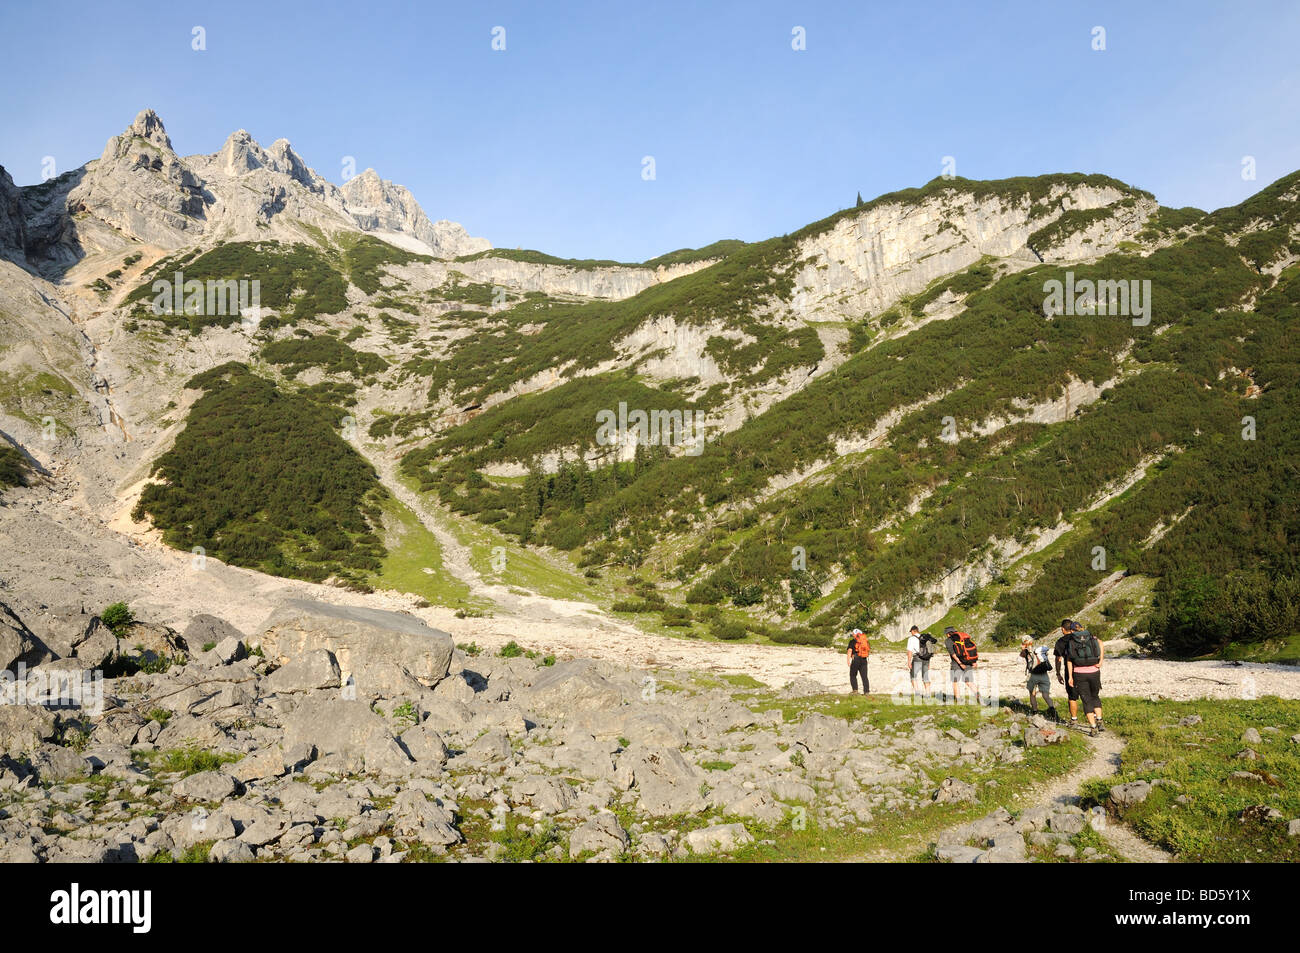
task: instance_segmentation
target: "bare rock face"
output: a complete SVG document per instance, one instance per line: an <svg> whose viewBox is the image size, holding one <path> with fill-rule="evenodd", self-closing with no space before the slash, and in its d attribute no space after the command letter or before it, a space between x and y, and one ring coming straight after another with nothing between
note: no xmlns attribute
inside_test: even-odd
<svg viewBox="0 0 1300 953"><path fill-rule="evenodd" d="M348 211L359 227L366 231L388 231L413 236L429 247L430 253L439 258L453 258L490 249L491 245L486 239L470 237L461 225L444 220L432 224L409 190L379 177L372 168L344 183L341 191L347 203Z"/></svg>
<svg viewBox="0 0 1300 953"><path fill-rule="evenodd" d="M7 171L0 165L0 256L20 264L26 262L26 232L25 219L20 192Z"/></svg>
<svg viewBox="0 0 1300 953"><path fill-rule="evenodd" d="M88 213L127 236L169 248L197 240L205 231L206 212L212 202L201 181L175 153L159 117L151 110L143 110L122 134L111 138L99 160L87 165L87 175L68 195L68 214Z"/></svg>
<svg viewBox="0 0 1300 953"><path fill-rule="evenodd" d="M20 663L33 666L49 659L49 654L45 647L11 607L0 602L0 671L13 669Z"/></svg>
<svg viewBox="0 0 1300 953"><path fill-rule="evenodd" d="M362 702L344 700L332 695L325 698L307 698L284 721L284 743L288 748L300 744L312 745L323 756L337 756L345 767L377 774L400 775L408 771L412 763L411 758L393 736L385 719L374 712Z"/></svg>
<svg viewBox="0 0 1300 953"><path fill-rule="evenodd" d="M180 157L176 152L159 116L147 108L119 135L110 138L100 158L39 185L17 188L0 169L0 258L58 273L90 253L121 250L139 241L172 250L218 239L303 241L303 223L330 233L375 230L388 240L442 257L453 257L491 248L487 240L470 238L461 226L448 221L431 222L409 191L368 171L346 193L313 170L284 138L264 149L245 129L234 132L216 153Z"/></svg>
<svg viewBox="0 0 1300 953"><path fill-rule="evenodd" d="M427 626L417 618L399 613L358 607L338 606L301 599L290 599L269 618L260 642L267 659L275 661L297 659L315 650L326 649L334 655L346 682L347 676L379 663L386 663L407 673L426 688L433 688L447 675L454 646L450 635Z"/></svg>
<svg viewBox="0 0 1300 953"><path fill-rule="evenodd" d="M790 306L802 317L879 313L902 297L918 293L936 279L976 264L984 255L1017 260L1026 268L1043 260L1062 262L1092 258L1113 251L1121 241L1132 239L1158 207L1152 199L1136 198L1116 187L1060 184L1051 189L1052 211L1042 215L1026 197L976 196L958 189L922 200L884 203L838 221L834 227L801 241L797 258L802 262ZM1112 214L1076 234L1065 234L1046 249L1033 250L1026 245L1034 231L1059 219L1065 210L1110 210Z"/></svg>

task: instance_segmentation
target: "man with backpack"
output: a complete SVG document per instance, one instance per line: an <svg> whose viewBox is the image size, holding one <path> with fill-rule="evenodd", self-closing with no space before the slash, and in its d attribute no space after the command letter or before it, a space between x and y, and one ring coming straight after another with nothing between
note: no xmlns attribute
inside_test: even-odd
<svg viewBox="0 0 1300 953"><path fill-rule="evenodd" d="M868 659L870 652L870 646L867 635L857 628L853 628L850 633L847 654L851 688L851 693L856 693L858 677L860 672L862 683L862 693L865 697L869 693L868 672Z"/></svg>
<svg viewBox="0 0 1300 953"><path fill-rule="evenodd" d="M1020 655L1026 662L1027 688L1029 695L1029 706L1032 712L1037 713L1037 697L1040 692L1046 704L1048 716L1055 720L1057 716L1056 710L1051 698L1051 674L1052 668L1047 648L1043 646L1035 646L1032 638L1026 635L1022 640Z"/></svg>
<svg viewBox="0 0 1300 953"><path fill-rule="evenodd" d="M1070 718L1069 727L1077 727L1077 716L1078 694L1072 682L1067 683L1064 670L1068 653L1068 646L1070 634L1066 626L1073 626L1073 621L1066 619L1061 622L1061 636L1057 639L1053 649L1056 676L1058 683L1065 687Z"/></svg>
<svg viewBox="0 0 1300 953"><path fill-rule="evenodd" d="M1064 632L1068 623L1069 641L1067 645L1066 663L1067 681L1076 691L1083 705L1084 713L1089 723L1091 736L1095 736L1105 730L1102 718L1100 695L1101 685L1100 668L1104 660L1104 649L1098 639L1076 622L1067 619L1062 628Z"/></svg>
<svg viewBox="0 0 1300 953"><path fill-rule="evenodd" d="M912 625L906 646L907 658L907 665L910 675L913 697L918 694L917 682L920 678L924 689L923 697L928 697L931 692L931 684L929 674L929 667L933 652L930 646L938 643L928 632L920 634L918 626Z"/></svg>
<svg viewBox="0 0 1300 953"><path fill-rule="evenodd" d="M976 668L978 664L978 651L973 639L968 635L950 626L945 628L945 647L951 659L950 672L954 703L959 700L959 685L966 683L974 686L975 698L977 705L982 702L976 676Z"/></svg>

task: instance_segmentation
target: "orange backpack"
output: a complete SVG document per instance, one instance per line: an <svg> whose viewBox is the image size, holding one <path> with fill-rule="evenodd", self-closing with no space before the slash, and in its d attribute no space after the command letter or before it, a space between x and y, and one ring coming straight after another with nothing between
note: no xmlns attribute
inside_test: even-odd
<svg viewBox="0 0 1300 953"><path fill-rule="evenodd" d="M854 636L854 646L855 654L861 658L867 658L870 654L870 645L867 636L863 633Z"/></svg>
<svg viewBox="0 0 1300 953"><path fill-rule="evenodd" d="M978 650L973 640L967 633L956 632L952 635L953 653L963 665L972 665L978 661Z"/></svg>

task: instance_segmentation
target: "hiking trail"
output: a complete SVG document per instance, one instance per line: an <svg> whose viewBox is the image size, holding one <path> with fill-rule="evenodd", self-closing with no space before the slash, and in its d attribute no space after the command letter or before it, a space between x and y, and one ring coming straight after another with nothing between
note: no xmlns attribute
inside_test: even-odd
<svg viewBox="0 0 1300 953"><path fill-rule="evenodd" d="M1003 804L1008 810L1017 811L1040 805L1064 805L1076 803L1079 788L1088 781L1117 775L1120 769L1123 740L1108 731L1094 738L1085 736L1083 740L1090 748L1090 756L1065 775L1040 782L1010 800L1014 803ZM1097 832L1125 862L1166 863L1176 859L1171 853L1142 839L1117 818L1107 813L1103 829ZM897 862L916 857L944 831L963 826L970 821L964 821L915 834L899 843L863 856L850 858L846 862Z"/></svg>

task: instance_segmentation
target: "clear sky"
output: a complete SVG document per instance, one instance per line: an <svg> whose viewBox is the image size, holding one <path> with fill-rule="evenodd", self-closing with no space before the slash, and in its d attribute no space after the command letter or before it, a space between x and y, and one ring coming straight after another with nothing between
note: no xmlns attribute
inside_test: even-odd
<svg viewBox="0 0 1300 953"><path fill-rule="evenodd" d="M957 175L981 179L1059 171L1104 172L1154 192L1163 204L1215 208L1235 202L1300 166L1300 8L1295 0L1086 3L1073 0L1022 2L649 2L533 0L515 3L276 2L7 2L0 20L0 57L7 83L0 126L0 161L20 185L40 181L43 157L53 155L59 173L89 160L145 106L159 112L179 153L215 152L234 129L245 128L264 145L286 136L312 168L341 183L346 156L411 189L432 219L451 218L501 247L531 247L560 256L638 260L723 238L759 239L785 233L863 198L929 181L952 155ZM1242 156L1255 156L1257 180L1242 180ZM205 28L206 51L192 50L194 26ZM793 28L804 27L807 49L792 50ZM1095 26L1105 27L1105 51L1092 50ZM655 157L655 180L641 177L645 155ZM496 26L505 27L505 51L491 49Z"/></svg>

